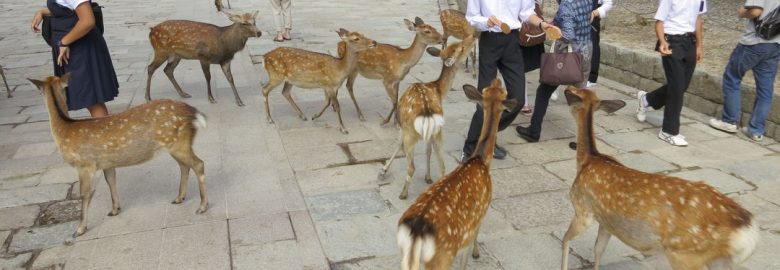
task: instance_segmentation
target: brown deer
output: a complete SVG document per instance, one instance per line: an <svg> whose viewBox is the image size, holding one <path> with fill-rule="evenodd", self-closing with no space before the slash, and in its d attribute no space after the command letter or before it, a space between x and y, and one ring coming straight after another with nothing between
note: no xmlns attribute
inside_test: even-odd
<svg viewBox="0 0 780 270"><path fill-rule="evenodd" d="M82 200L80 223L73 237L81 235L86 231L88 209L93 193L93 178L96 170L102 170L111 193L112 209L108 215L114 216L120 213L120 206L117 194L115 168L139 164L151 159L156 151L164 147L179 164L181 175L178 195L172 203L179 204L185 200L190 169L194 170L197 175L200 193L200 205L196 213L200 214L207 210L208 204L204 172L204 162L195 155L192 146L197 130L206 126L205 116L194 108L182 102L170 100L156 100L108 117L76 120L69 117L63 89L69 78L69 73L61 77L49 77L42 80L28 79L43 92L50 119L50 124L53 137L63 159L78 170L80 189Z"/></svg>
<svg viewBox="0 0 780 270"><path fill-rule="evenodd" d="M726 265L730 267L743 261L751 255L759 238L757 227L751 213L712 187L702 182L693 182L675 177L642 172L625 166L613 158L598 152L593 132L593 113L600 109L610 113L624 106L625 102L618 100L599 100L593 91L571 87L564 91L571 110L577 121L578 135L577 142L577 176L570 191L570 198L575 210L575 216L563 239L562 269L568 269L569 241L588 228L594 219L600 224L595 246L595 269L599 269L600 260L610 238L613 234L629 246L645 254L665 253L674 270L701 270L710 265Z"/></svg>
<svg viewBox="0 0 780 270"><path fill-rule="evenodd" d="M348 130L344 126L341 116L340 107L337 97L338 89L349 74L353 72L356 67L357 53L377 46L376 42L357 32L350 32L342 28L337 33L346 44L347 49L342 58L337 58L326 54L318 53L296 48L280 47L273 50L264 55L264 65L270 79L263 87L263 95L268 123L273 123L268 102L268 94L280 84L284 82L282 93L287 100L302 120L306 121L307 119L301 110L293 100L290 91L293 86L308 89L321 88L325 90L326 100L325 107L312 117L312 121L320 116L331 105L338 115L341 133L347 134Z"/></svg>
<svg viewBox="0 0 780 270"><path fill-rule="evenodd" d="M443 140L441 130L444 124L443 108L442 104L445 97L451 88L452 82L457 72L459 65L465 61L469 51L474 45L474 37L468 37L461 42L449 45L440 55L443 61L441 73L437 80L426 83L417 83L410 85L401 97L398 105L401 129L399 145L381 171L379 177L383 178L399 151L403 148L407 158L407 178L399 198L406 199L408 195L408 187L415 172L414 157L415 144L421 139L425 141L426 145L427 163L425 181L429 184L433 182L430 173L431 151L435 147L439 168L440 176L444 175L444 167L442 155ZM438 49L429 48L429 51L435 54Z"/></svg>
<svg viewBox="0 0 780 270"><path fill-rule="evenodd" d="M3 82L7 90L7 98L11 98L12 96L12 91L10 87L8 85L4 72L3 68L0 64L0 77L2 77Z"/></svg>
<svg viewBox="0 0 780 270"><path fill-rule="evenodd" d="M151 100L150 93L152 75L163 62L168 61L164 71L181 97L186 98L191 96L182 90L174 77L174 71L181 59L199 59L207 84L208 98L211 103L217 103L212 94L210 81L211 77L209 68L211 64L219 64L232 89L238 106L244 106L235 87L230 64L236 52L243 50L249 37L261 37L261 32L256 26L256 18L258 11L252 13L246 13L242 15L233 15L223 11L234 24L222 27L210 24L184 20L171 20L163 22L151 28L149 36L151 44L154 50L154 58L148 67L148 77L145 97L147 101Z"/></svg>
<svg viewBox="0 0 780 270"><path fill-rule="evenodd" d="M460 11L453 9L447 9L440 12L440 18L443 28L443 48L446 48L448 38L451 36L462 40L469 36L478 37L479 33L469 24L465 17L465 14ZM466 72L472 73L472 77L476 78L477 74L476 67L476 45L471 52L471 69L469 69L468 62L466 60Z"/></svg>
<svg viewBox="0 0 780 270"><path fill-rule="evenodd" d="M392 108L390 112L383 121L383 125L388 123L396 110L398 100L399 84L405 77L413 66L417 64L426 48L429 45L442 43L442 35L433 27L424 23L421 18L416 17L414 23L404 18L404 21L409 31L416 32L414 40L408 48L404 49L394 45L379 43L376 49L368 50L358 53L357 64L357 69L348 76L346 86L350 96L356 108L360 120L364 121L365 119L361 110L356 101L353 93L354 87L354 83L358 73L367 79L383 80L383 84L388 96L391 100L392 104ZM338 53L342 56L347 48L344 42L339 42Z"/></svg>
<svg viewBox="0 0 780 270"><path fill-rule="evenodd" d="M215 0L214 3L218 12L221 12L224 7L223 2L222 0ZM230 8L230 2L231 1L227 0L227 7Z"/></svg>
<svg viewBox="0 0 780 270"><path fill-rule="evenodd" d="M500 114L505 107L512 108L517 105L514 99L506 100L507 92L501 85L500 80L496 79L481 94L474 86L464 85L463 89L469 99L478 103L485 109L484 122L475 152L470 158L430 187L403 214L398 223L397 240L403 256L401 268L405 270L413 270L420 269L420 260L424 261L425 269L430 270L450 269L455 257L460 250L471 245L473 258L479 257L479 250L476 241L481 222L487 211L492 198L492 184L490 176L490 169ZM468 257L463 253L460 266L465 269Z"/></svg>

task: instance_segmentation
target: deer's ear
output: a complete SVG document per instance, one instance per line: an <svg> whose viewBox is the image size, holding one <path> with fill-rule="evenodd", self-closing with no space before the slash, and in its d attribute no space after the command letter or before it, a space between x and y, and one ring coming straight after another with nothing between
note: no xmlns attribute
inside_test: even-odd
<svg viewBox="0 0 780 270"><path fill-rule="evenodd" d="M340 28L337 32L340 38L345 39L347 34L349 31L343 28Z"/></svg>
<svg viewBox="0 0 780 270"><path fill-rule="evenodd" d="M602 102L601 100L601 105L600 109L608 113L613 113L626 106L626 102L622 100L603 100Z"/></svg>
<svg viewBox="0 0 780 270"><path fill-rule="evenodd" d="M259 13L259 10L257 10L253 12L252 17L252 18L256 18Z"/></svg>
<svg viewBox="0 0 780 270"><path fill-rule="evenodd" d="M415 25L417 26L419 26L425 23L423 21L420 17L415 17Z"/></svg>
<svg viewBox="0 0 780 270"><path fill-rule="evenodd" d="M463 87L464 92L467 98L471 101L480 104L482 100L482 95L477 89L477 88L472 85L468 84L464 84Z"/></svg>
<svg viewBox="0 0 780 270"><path fill-rule="evenodd" d="M439 57L441 54L441 50L437 48L433 47L428 47L426 50L427 53L435 57Z"/></svg>
<svg viewBox="0 0 780 270"><path fill-rule="evenodd" d="M508 99L503 101L502 104L503 105L505 110L509 111L513 111L517 108L518 104L518 103L517 99L511 98L513 99Z"/></svg>
<svg viewBox="0 0 780 270"><path fill-rule="evenodd" d="M44 82L39 80L28 78L28 80L40 90L43 90Z"/></svg>
<svg viewBox="0 0 780 270"><path fill-rule="evenodd" d="M227 12L223 10L221 12L227 16L230 21L235 22L239 22L240 18L237 16Z"/></svg>
<svg viewBox="0 0 780 270"><path fill-rule="evenodd" d="M564 92L566 99L567 102L569 106L573 106L582 103L582 98L574 94L574 93L567 89Z"/></svg>
<svg viewBox="0 0 780 270"><path fill-rule="evenodd" d="M449 57L444 60L444 64L446 67L450 67L455 63L455 59L453 57Z"/></svg>
<svg viewBox="0 0 780 270"><path fill-rule="evenodd" d="M416 25L412 22L407 19L404 19L404 22L407 27L408 30L411 31L415 31L416 27Z"/></svg>

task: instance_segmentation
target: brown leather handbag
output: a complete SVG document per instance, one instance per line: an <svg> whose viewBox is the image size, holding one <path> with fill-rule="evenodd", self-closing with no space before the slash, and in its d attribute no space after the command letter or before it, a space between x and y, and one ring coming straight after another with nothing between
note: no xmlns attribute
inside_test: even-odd
<svg viewBox="0 0 780 270"><path fill-rule="evenodd" d="M585 79L582 70L582 56L578 53L572 52L572 48L571 44L567 44L568 52L560 53L555 53L555 47L556 41L552 41L550 52L542 54L540 72L540 77L539 82L548 85L572 85L583 82Z"/></svg>
<svg viewBox="0 0 780 270"><path fill-rule="evenodd" d="M544 30L539 26L532 25L528 22L523 22L519 31L519 42L520 46L529 47L535 46L543 43L546 39L546 35ZM543 20L541 6L537 3L535 6L535 11L537 16Z"/></svg>

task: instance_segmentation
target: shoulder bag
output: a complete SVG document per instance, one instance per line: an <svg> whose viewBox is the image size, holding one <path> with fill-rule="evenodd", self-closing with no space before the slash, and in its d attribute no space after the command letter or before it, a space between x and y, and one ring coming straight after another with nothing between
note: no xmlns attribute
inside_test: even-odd
<svg viewBox="0 0 780 270"><path fill-rule="evenodd" d="M521 26L519 33L519 42L520 46L526 47L530 47L538 45L543 43L546 39L546 34L544 30L540 27L524 21ZM543 20L541 6L537 3L535 6L535 11L537 16Z"/></svg>
<svg viewBox="0 0 780 270"><path fill-rule="evenodd" d="M582 56L578 53L572 52L572 48L571 44L567 44L568 52L560 53L555 53L556 41L554 40L551 45L550 52L542 54L540 72L540 83L550 85L571 85L583 82L584 80L582 69Z"/></svg>

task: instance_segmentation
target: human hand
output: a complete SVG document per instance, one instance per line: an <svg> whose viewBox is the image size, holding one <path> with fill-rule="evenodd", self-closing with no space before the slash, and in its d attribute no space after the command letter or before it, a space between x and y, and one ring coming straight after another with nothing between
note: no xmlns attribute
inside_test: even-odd
<svg viewBox="0 0 780 270"><path fill-rule="evenodd" d="M700 63L702 61L703 57L703 48L701 47L697 47L696 50L696 57L697 63Z"/></svg>
<svg viewBox="0 0 780 270"><path fill-rule="evenodd" d="M69 47L65 47L61 46L59 48L59 55L57 59L57 65L61 67L63 66L63 63L66 64L68 63L69 55Z"/></svg>
<svg viewBox="0 0 780 270"><path fill-rule="evenodd" d="M598 10L593 10L591 13L590 22L590 24L591 22L592 24L595 19L595 18L599 16L599 14Z"/></svg>
<svg viewBox="0 0 780 270"><path fill-rule="evenodd" d="M562 33L561 29L556 26L547 24L549 25L545 31L548 39L555 40L559 39L562 37Z"/></svg>
<svg viewBox="0 0 780 270"><path fill-rule="evenodd" d="M43 15L41 11L39 9L34 15L31 24L31 28L34 33L38 33L41 31L39 27L40 23L41 24L43 17Z"/></svg>
<svg viewBox="0 0 780 270"><path fill-rule="evenodd" d="M744 15L748 10L743 6L739 6L737 10L737 13L739 17L743 17Z"/></svg>
<svg viewBox="0 0 780 270"><path fill-rule="evenodd" d="M502 23L501 19L500 21L496 16L492 16L488 18L488 23L487 21L488 27L492 27L503 24Z"/></svg>
<svg viewBox="0 0 780 270"><path fill-rule="evenodd" d="M672 52L670 48L669 47L669 43L664 40L660 41L659 52L662 56L667 56L672 54Z"/></svg>

